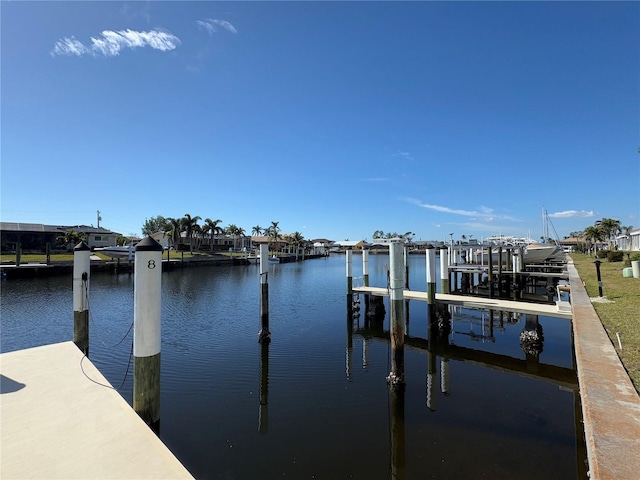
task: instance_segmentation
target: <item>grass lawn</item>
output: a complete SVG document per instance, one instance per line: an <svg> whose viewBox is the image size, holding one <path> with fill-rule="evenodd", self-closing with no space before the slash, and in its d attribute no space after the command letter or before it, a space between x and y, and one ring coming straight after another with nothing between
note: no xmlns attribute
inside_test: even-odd
<svg viewBox="0 0 640 480"><path fill-rule="evenodd" d="M640 392L640 279L623 277L624 262L609 262L605 259L601 259L602 263L600 267L601 274L603 294L611 303L592 302L594 307L634 385L636 390ZM590 297L598 297L598 284L594 257L578 254L570 254L575 266L586 287L587 292ZM621 338L622 350L618 343L617 332Z"/></svg>

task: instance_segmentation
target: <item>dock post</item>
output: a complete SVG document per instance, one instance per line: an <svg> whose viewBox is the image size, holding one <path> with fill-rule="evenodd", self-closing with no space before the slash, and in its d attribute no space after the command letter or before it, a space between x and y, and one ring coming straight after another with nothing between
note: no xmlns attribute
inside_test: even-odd
<svg viewBox="0 0 640 480"><path fill-rule="evenodd" d="M133 408L146 423L151 426L158 425L160 417L160 376L161 354L161 304L162 246L149 235L135 246L134 279L134 344L133 348L134 362L133 395Z"/></svg>
<svg viewBox="0 0 640 480"><path fill-rule="evenodd" d="M16 267L20 266L21 260L21 244L19 240L16 244L16 262L15 260Z"/></svg>
<svg viewBox="0 0 640 480"><path fill-rule="evenodd" d="M408 251L408 247L405 245L403 249L403 257L405 269L405 289L409 290L410 289L409 284L409 266Z"/></svg>
<svg viewBox="0 0 640 480"><path fill-rule="evenodd" d="M74 249L73 282L74 333L73 341L84 354L88 356L89 352L89 304L88 300L90 277L90 247L82 240Z"/></svg>
<svg viewBox="0 0 640 480"><path fill-rule="evenodd" d="M403 388L404 384L404 326L403 322L404 312L403 283L402 252L402 244L398 242L393 242L389 245L390 261L390 297L391 319L390 323L391 343L391 371L387 379L390 385L395 388Z"/></svg>
<svg viewBox="0 0 640 480"><path fill-rule="evenodd" d="M362 251L363 269L363 280L364 286L369 286L369 251L365 249Z"/></svg>
<svg viewBox="0 0 640 480"><path fill-rule="evenodd" d="M47 241L45 250L46 252L46 264L49 265L51 264L51 243Z"/></svg>
<svg viewBox="0 0 640 480"><path fill-rule="evenodd" d="M352 318L353 312L353 251L349 249L345 251L346 265L346 278L347 282L346 289L346 296L347 314L349 318Z"/></svg>
<svg viewBox="0 0 640 480"><path fill-rule="evenodd" d="M362 253L363 269L363 285L367 287L369 286L369 250L363 249ZM370 306L370 300L369 295L364 295L365 307L365 311L368 314Z"/></svg>
<svg viewBox="0 0 640 480"><path fill-rule="evenodd" d="M440 250L440 269L441 289L441 293L448 294L449 292L449 279L448 256L448 251L445 247Z"/></svg>
<svg viewBox="0 0 640 480"><path fill-rule="evenodd" d="M259 272L261 289L260 313L261 321L261 329L259 333L259 343L270 342L269 317L269 305L268 282L268 244L260 244L260 260L259 264L260 268Z"/></svg>
<svg viewBox="0 0 640 480"><path fill-rule="evenodd" d="M492 253L492 248L490 245L487 247L488 251L488 272L489 294L489 298L494 298L494 288L493 277L494 279L493 270L493 262L492 258L493 252Z"/></svg>
<svg viewBox="0 0 640 480"><path fill-rule="evenodd" d="M352 257L353 253L350 249L346 251L346 269L347 291L347 295L351 296L353 285L353 272Z"/></svg>
<svg viewBox="0 0 640 480"><path fill-rule="evenodd" d="M436 267L435 250L432 245L428 244L426 247L426 271L427 293L427 302L430 308L435 305L436 301Z"/></svg>
<svg viewBox="0 0 640 480"><path fill-rule="evenodd" d="M511 257L512 271L512 283L513 299L517 301L519 296L518 287L519 265L519 259L518 254L516 249L513 249L511 253L512 253Z"/></svg>

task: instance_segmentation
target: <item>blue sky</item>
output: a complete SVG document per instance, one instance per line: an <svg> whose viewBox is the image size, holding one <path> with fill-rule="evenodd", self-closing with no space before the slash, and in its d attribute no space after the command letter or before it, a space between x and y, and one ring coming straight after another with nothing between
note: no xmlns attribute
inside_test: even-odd
<svg viewBox="0 0 640 480"><path fill-rule="evenodd" d="M622 225L640 225L640 2L11 2L1 1L1 219L9 221L72 225L97 223L97 210L101 211L102 226L125 234L138 233L146 217L181 217L186 213L241 226L247 232L277 220L283 233L298 231L306 238L371 239L373 232L415 232L415 239L432 240L501 234L539 237L542 233L541 211L545 207L560 238L603 217L618 218Z"/></svg>

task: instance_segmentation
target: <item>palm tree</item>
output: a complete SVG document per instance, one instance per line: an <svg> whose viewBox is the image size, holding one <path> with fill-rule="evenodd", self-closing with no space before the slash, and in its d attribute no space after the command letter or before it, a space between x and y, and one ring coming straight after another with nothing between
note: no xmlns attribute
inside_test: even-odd
<svg viewBox="0 0 640 480"><path fill-rule="evenodd" d="M223 229L218 226L222 221L221 219L212 220L209 218L204 219L204 224L202 228L203 235L210 234L210 250L213 251L213 242L214 236L222 233Z"/></svg>
<svg viewBox="0 0 640 480"><path fill-rule="evenodd" d="M280 233L279 235L280 229L278 226L279 222L275 221L271 221L271 226L266 229L265 233L269 236L270 240L269 244L271 241L276 242L281 238Z"/></svg>
<svg viewBox="0 0 640 480"><path fill-rule="evenodd" d="M202 218L199 216L192 217L187 212L181 220L183 229L186 233L187 238L189 238L190 249L190 253L193 253L193 246L192 241L193 233L199 229L198 221Z"/></svg>
<svg viewBox="0 0 640 480"><path fill-rule="evenodd" d="M262 235L263 231L263 229L261 226L257 225L252 228L252 235L258 236Z"/></svg>
<svg viewBox="0 0 640 480"><path fill-rule="evenodd" d="M81 241L85 239L85 234L77 232L72 229L65 232L64 234L57 237L57 241L66 246L68 251L72 249Z"/></svg>
<svg viewBox="0 0 640 480"><path fill-rule="evenodd" d="M299 232L297 231L292 234L288 236L288 242L295 247L296 261L298 260L299 246L303 243L304 239L303 235Z"/></svg>
<svg viewBox="0 0 640 480"><path fill-rule="evenodd" d="M179 244L182 227L181 219L171 218L166 218L167 223L166 225L167 229L164 233L168 236L175 249L177 250L177 245Z"/></svg>
<svg viewBox="0 0 640 480"><path fill-rule="evenodd" d="M601 229L603 233L609 244L610 249L612 245L612 237L614 237L619 233L621 229L619 220L610 218L603 218L603 219L596 221L595 225Z"/></svg>
<svg viewBox="0 0 640 480"><path fill-rule="evenodd" d="M240 228L234 224L230 224L225 230L225 231L227 235L231 235L233 238L233 245L234 251L236 248L236 237L244 234L244 230Z"/></svg>
<svg viewBox="0 0 640 480"><path fill-rule="evenodd" d="M596 226L590 226L585 229L583 233L584 237L587 242L587 248L590 249L592 248L591 242L597 243L598 241L602 241L604 238L603 230Z"/></svg>

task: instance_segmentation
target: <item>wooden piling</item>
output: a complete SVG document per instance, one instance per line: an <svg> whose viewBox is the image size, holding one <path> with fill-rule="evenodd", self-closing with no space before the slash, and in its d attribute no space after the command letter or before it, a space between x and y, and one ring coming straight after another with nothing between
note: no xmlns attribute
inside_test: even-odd
<svg viewBox="0 0 640 480"><path fill-rule="evenodd" d="M148 425L157 425L160 418L160 381L161 349L161 302L162 246L151 237L147 237L135 246L134 295L134 353L133 408Z"/></svg>
<svg viewBox="0 0 640 480"><path fill-rule="evenodd" d="M268 280L268 244L260 244L260 270L259 270L261 290L260 310L261 324L261 329L259 333L259 343L270 342L269 315L269 303Z"/></svg>
<svg viewBox="0 0 640 480"><path fill-rule="evenodd" d="M446 294L450 293L449 284L449 279L448 256L448 251L445 247L440 250L440 270L441 288L441 292Z"/></svg>
<svg viewBox="0 0 640 480"><path fill-rule="evenodd" d="M408 247L404 245L403 252L403 258L405 270L405 289L409 290L410 289L409 284L409 268Z"/></svg>
<svg viewBox="0 0 640 480"><path fill-rule="evenodd" d="M426 271L427 293L427 303L430 305L435 305L436 301L436 259L435 250L432 245L427 245L426 250Z"/></svg>
<svg viewBox="0 0 640 480"><path fill-rule="evenodd" d="M346 251L346 269L347 291L347 295L351 296L353 287L353 272L352 259L353 253L350 249Z"/></svg>
<svg viewBox="0 0 640 480"><path fill-rule="evenodd" d="M393 242L389 245L390 261L390 299L391 317L390 324L391 346L391 371L387 379L390 385L397 388L401 388L404 384L404 334L405 334L403 322L404 317L403 274L403 269L402 244L398 242Z"/></svg>
<svg viewBox="0 0 640 480"><path fill-rule="evenodd" d="M83 353L88 356L89 352L89 302L90 264L90 248L83 240L74 249L73 282L74 335L73 341Z"/></svg>
<svg viewBox="0 0 640 480"><path fill-rule="evenodd" d="M365 249L362 253L363 267L363 282L364 286L369 286L369 251Z"/></svg>
<svg viewBox="0 0 640 480"><path fill-rule="evenodd" d="M51 243L49 242L47 242L45 247L46 257L46 264L49 265L51 264Z"/></svg>
<svg viewBox="0 0 640 480"><path fill-rule="evenodd" d="M493 281L494 277L493 272L492 247L490 245L487 247L488 253L488 272L489 294L489 298L494 298L494 285Z"/></svg>

